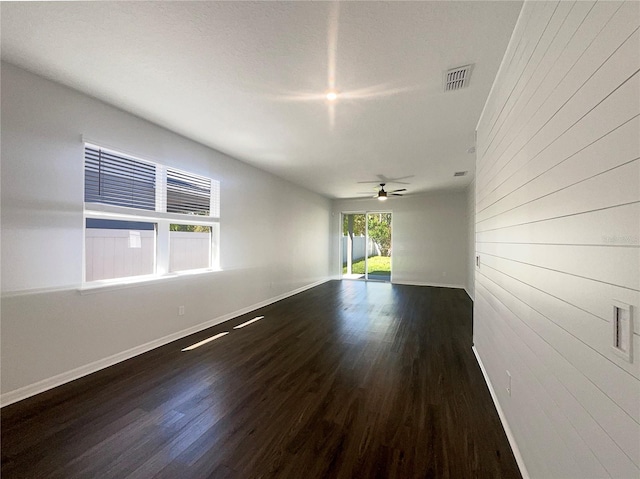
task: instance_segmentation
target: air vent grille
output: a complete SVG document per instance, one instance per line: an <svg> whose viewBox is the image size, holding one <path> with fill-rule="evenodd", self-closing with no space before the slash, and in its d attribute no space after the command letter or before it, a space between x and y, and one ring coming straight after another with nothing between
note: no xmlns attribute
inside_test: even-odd
<svg viewBox="0 0 640 479"><path fill-rule="evenodd" d="M468 86L472 68L473 65L469 64L464 66L458 67L450 70L445 73L444 80L444 91L451 91L458 90L464 88Z"/></svg>
<svg viewBox="0 0 640 479"><path fill-rule="evenodd" d="M459 171L454 173L454 177L458 177L465 176L467 175L468 171Z"/></svg>

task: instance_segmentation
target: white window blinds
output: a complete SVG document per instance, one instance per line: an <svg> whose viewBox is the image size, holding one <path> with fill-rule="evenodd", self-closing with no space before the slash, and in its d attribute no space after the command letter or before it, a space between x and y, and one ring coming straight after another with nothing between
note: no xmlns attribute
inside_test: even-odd
<svg viewBox="0 0 640 479"><path fill-rule="evenodd" d="M202 176L142 160L96 146L85 143L85 203L98 203L145 210L219 218L219 205L220 185L218 181Z"/></svg>
<svg viewBox="0 0 640 479"><path fill-rule="evenodd" d="M166 182L167 200L167 212L174 213L209 216L211 203L211 188L212 180L207 178L170 168L167 168Z"/></svg>
<svg viewBox="0 0 640 479"><path fill-rule="evenodd" d="M85 203L99 203L148 210L156 210L156 165L98 148L86 145L85 150Z"/></svg>

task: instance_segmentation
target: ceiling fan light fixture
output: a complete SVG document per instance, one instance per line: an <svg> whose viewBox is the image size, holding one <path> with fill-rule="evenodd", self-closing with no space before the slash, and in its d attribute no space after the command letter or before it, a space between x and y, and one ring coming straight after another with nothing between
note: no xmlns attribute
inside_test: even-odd
<svg viewBox="0 0 640 479"><path fill-rule="evenodd" d="M384 189L385 183L381 183L380 185L380 189L378 192L378 200L383 201L385 201L387 198L387 193Z"/></svg>
<svg viewBox="0 0 640 479"><path fill-rule="evenodd" d="M375 195L369 197L375 199L377 198L380 201L385 201L392 196L396 197L401 197L404 195L400 192L408 191L404 188L387 191L384 188L386 183L381 183L374 189L378 189ZM359 193L362 194L368 194L366 193Z"/></svg>
<svg viewBox="0 0 640 479"><path fill-rule="evenodd" d="M336 91L330 90L332 91L328 91L325 96L328 101L333 102L337 100L338 94Z"/></svg>

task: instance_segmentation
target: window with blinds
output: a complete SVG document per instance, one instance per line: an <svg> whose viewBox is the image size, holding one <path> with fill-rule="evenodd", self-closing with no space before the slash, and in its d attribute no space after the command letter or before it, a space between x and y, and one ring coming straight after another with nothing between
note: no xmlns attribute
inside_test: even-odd
<svg viewBox="0 0 640 479"><path fill-rule="evenodd" d="M85 202L92 203L99 203L148 210L156 210L156 165L113 153L109 151L86 145L85 150Z"/></svg>
<svg viewBox="0 0 640 479"><path fill-rule="evenodd" d="M84 156L85 216L85 263L84 282L112 281L137 276L161 276L177 272L216 269L219 255L219 181L96 146L86 143Z"/></svg>
<svg viewBox="0 0 640 479"><path fill-rule="evenodd" d="M211 193L211 179L180 171L168 167L166 176L167 206L166 204L167 212L210 216Z"/></svg>

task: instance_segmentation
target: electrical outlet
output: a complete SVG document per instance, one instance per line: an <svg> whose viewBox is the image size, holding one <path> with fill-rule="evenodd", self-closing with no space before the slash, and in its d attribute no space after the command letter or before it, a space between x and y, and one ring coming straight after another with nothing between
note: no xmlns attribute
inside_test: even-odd
<svg viewBox="0 0 640 479"><path fill-rule="evenodd" d="M512 387L511 378L512 380L510 372L507 370L506 371L507 381L506 390L509 396L511 396Z"/></svg>
<svg viewBox="0 0 640 479"><path fill-rule="evenodd" d="M185 313L185 307L183 306L179 306L178 309L178 316L183 316Z"/></svg>

